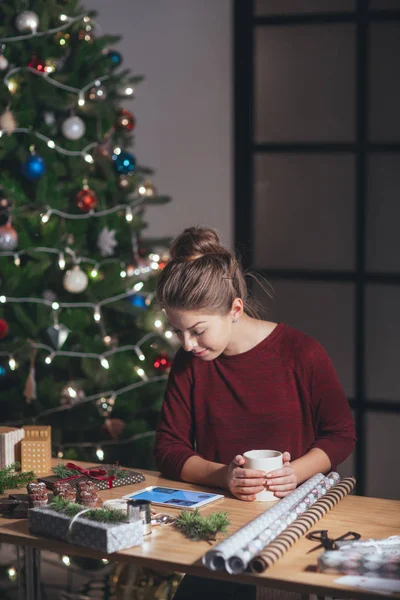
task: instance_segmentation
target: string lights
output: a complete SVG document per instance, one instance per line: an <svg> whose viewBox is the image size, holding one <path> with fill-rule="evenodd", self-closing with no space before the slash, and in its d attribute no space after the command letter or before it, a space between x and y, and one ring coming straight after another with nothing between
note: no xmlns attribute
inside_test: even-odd
<svg viewBox="0 0 400 600"><path fill-rule="evenodd" d="M51 35L57 33L66 29L76 22L88 18L86 14L82 14L72 18L62 14L59 19L63 22L63 25L42 32L38 32L35 28L32 28L32 33L23 35L4 38L0 38L0 43L5 43L16 42L28 39L35 37L39 37L47 35Z"/></svg>
<svg viewBox="0 0 400 600"><path fill-rule="evenodd" d="M89 212L81 214L67 213L51 207L49 206L46 207L46 212L41 215L41 219L42 223L47 223L53 214L61 217L65 219L80 220L80 219L97 218L109 215L122 210L126 211L128 204L121 204L108 209L101 211L96 211L90 210ZM143 203L143 199L140 198L139 200L129 206L136 208Z"/></svg>
<svg viewBox="0 0 400 600"><path fill-rule="evenodd" d="M31 348L38 350L43 350L49 352L44 361L47 365L51 364L55 358L60 356L74 358L90 358L98 360L103 368L109 369L110 365L107 357L123 352L134 351L140 361L145 361L145 356L142 350L142 345L154 337L160 337L159 332L149 332L142 337L136 344L122 346L113 348L100 354L96 353L56 350L48 345L30 340L29 344ZM16 370L17 364L13 354L6 352L0 352L0 356L7 356L10 370ZM136 366L135 371L144 381L148 381L148 377L142 368ZM172 338L172 332L168 331L169 335L164 335L168 339Z"/></svg>
<svg viewBox="0 0 400 600"><path fill-rule="evenodd" d="M88 403L93 402L103 397L113 396L117 397L146 385L160 381L164 381L167 379L167 375L158 375L160 376L149 377L146 381L142 380L128 385L122 388L115 390L108 390L100 392L84 398L78 403L73 405L62 405L49 409L43 411L37 414L31 419L36 422L42 418L54 413L63 412L67 410L72 410L76 407ZM7 422L6 425L13 426L23 425L27 423L27 418L19 420ZM93 444L89 443L82 446L96 446L99 445L95 443ZM129 438L124 439L120 442L128 443Z"/></svg>

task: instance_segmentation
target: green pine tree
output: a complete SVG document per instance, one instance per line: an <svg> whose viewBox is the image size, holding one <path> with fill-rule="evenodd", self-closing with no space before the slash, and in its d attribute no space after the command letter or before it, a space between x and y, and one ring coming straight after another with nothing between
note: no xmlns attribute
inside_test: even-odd
<svg viewBox="0 0 400 600"><path fill-rule="evenodd" d="M94 461L99 446L104 452L104 461L144 467L151 465L152 435L161 403L172 346L163 320L154 303L155 280L168 246L168 239L151 240L144 237L146 205L168 203L169 197L158 195L150 179L152 170L141 165L132 148L135 119L129 102L143 76L132 75L122 64L123 59L114 46L120 38L100 32L94 17L76 0L5 0L0 3L0 337L0 411L2 423L28 424L33 422L52 425L54 454ZM91 356L65 356L59 352L84 353ZM139 434L145 434L132 442L116 444ZM136 383L141 386L126 392L122 389ZM147 334L141 346L132 349ZM132 348L113 352L128 345Z"/></svg>

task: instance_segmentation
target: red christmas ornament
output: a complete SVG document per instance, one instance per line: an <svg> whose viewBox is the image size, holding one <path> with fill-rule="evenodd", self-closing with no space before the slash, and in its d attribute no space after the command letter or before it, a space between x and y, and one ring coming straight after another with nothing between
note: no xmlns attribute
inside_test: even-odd
<svg viewBox="0 0 400 600"><path fill-rule="evenodd" d="M92 210L96 207L97 203L97 199L96 195L93 190L84 185L83 189L78 192L76 196L76 205L84 212L88 212Z"/></svg>
<svg viewBox="0 0 400 600"><path fill-rule="evenodd" d="M44 60L39 58L35 56L34 55L28 65L29 67L34 69L40 72L44 73L45 71L46 64Z"/></svg>
<svg viewBox="0 0 400 600"><path fill-rule="evenodd" d="M169 370L171 366L171 362L167 354L166 353L162 353L156 357L153 364L154 368L162 372L165 372Z"/></svg>
<svg viewBox="0 0 400 600"><path fill-rule="evenodd" d="M136 123L135 119L133 115L130 111L124 109L119 111L116 118L115 125L116 129L131 131L134 129Z"/></svg>
<svg viewBox="0 0 400 600"><path fill-rule="evenodd" d="M4 319L0 319L0 339L2 339L7 335L8 331L8 324Z"/></svg>

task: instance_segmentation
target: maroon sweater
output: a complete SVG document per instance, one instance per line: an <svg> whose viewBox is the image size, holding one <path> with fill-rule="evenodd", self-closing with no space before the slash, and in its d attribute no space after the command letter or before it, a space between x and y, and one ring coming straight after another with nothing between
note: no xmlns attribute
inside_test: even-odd
<svg viewBox="0 0 400 600"><path fill-rule="evenodd" d="M210 461L227 464L237 455L253 449L271 449L290 452L292 460L299 458L312 448L320 448L328 455L334 468L350 455L355 445L355 430L349 405L329 357L318 342L281 322L270 335L249 351L236 355L222 355L212 361L203 361L182 349L178 351L170 375L157 429L155 452L157 467L167 477L179 480L184 463L194 454Z"/></svg>

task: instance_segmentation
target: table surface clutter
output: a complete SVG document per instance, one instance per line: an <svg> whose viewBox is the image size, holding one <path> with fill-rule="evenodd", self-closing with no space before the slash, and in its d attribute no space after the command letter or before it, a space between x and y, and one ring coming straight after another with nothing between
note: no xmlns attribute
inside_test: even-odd
<svg viewBox="0 0 400 600"><path fill-rule="evenodd" d="M146 536L142 545L115 552L107 557L111 560L136 564L166 571L177 571L205 577L222 579L299 592L368 599L376 598L378 594L357 588L340 585L334 582L340 575L317 572L316 566L323 549L307 554L317 544L303 536L274 564L261 573L244 573L231 575L224 571L212 571L203 566L202 559L212 546L206 541L195 542L187 538L172 525L154 526L151 535ZM329 530L329 537L336 538L348 531L358 531L362 540L386 538L400 534L400 501L363 497L348 495L323 517L311 530ZM29 531L28 519L16 519L11 517L0 517L0 542L43 549L57 553L99 558L105 557L103 553L34 534ZM226 535L231 534L277 503L246 503L229 496L200 509L204 516L222 510L228 513L230 524ZM192 490L215 491L211 489L166 479L155 472L141 471L145 477L145 482L98 491L102 501L119 498L144 487L154 485ZM160 511L178 516L180 509L160 507ZM8 490L2 497L7 497L13 490ZM77 463L83 467L92 466L84 463ZM24 490L14 490L18 493Z"/></svg>

